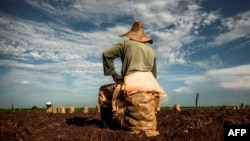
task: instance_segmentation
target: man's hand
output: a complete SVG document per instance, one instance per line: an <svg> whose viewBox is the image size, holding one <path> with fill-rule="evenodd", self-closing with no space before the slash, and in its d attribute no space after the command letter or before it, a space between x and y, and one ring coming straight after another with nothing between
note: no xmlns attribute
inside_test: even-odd
<svg viewBox="0 0 250 141"><path fill-rule="evenodd" d="M115 82L119 82L122 81L123 77L122 79L122 76L118 75L120 74L115 73L113 74L112 75L113 79Z"/></svg>

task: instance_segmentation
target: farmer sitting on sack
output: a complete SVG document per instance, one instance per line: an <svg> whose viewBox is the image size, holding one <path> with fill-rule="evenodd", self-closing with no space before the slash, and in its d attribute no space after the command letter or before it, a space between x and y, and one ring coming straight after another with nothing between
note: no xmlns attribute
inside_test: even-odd
<svg viewBox="0 0 250 141"><path fill-rule="evenodd" d="M144 30L143 23L138 21L133 24L132 29L128 32L124 34L120 35L120 37L127 37L131 40L126 40L116 44L111 47L107 49L102 53L104 74L105 76L112 75L113 79L116 83L102 86L99 91L99 102L101 109L101 120L103 128L109 128L113 117L113 113L118 112L119 109L124 109L124 120L125 126L131 133L135 133L137 134L144 130L147 136L155 136L160 134L156 129L157 127L156 114L155 116L156 109L159 110L159 102L161 96L166 96L165 91L161 88L156 79L156 54L150 45L150 44L154 43L152 39L144 34ZM122 62L121 75L117 74L114 65L114 58L120 57Z"/></svg>

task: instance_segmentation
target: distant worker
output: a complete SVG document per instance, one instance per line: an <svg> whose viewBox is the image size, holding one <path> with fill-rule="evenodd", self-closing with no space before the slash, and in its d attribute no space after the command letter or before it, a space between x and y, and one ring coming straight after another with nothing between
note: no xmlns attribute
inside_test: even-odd
<svg viewBox="0 0 250 141"><path fill-rule="evenodd" d="M144 29L142 21L135 21L130 31L124 34L120 35L120 37L127 37L131 40L125 40L121 42L117 43L111 47L107 49L102 53L104 74L105 76L112 75L113 80L117 83L115 83L101 86L99 90L99 102L101 110L101 120L103 128L109 128L112 121L113 113L118 111L121 108L126 109L124 112L124 119L125 127L132 133L137 134L144 130L147 136L154 136L159 135L159 132L156 130L157 124L155 112L159 110L160 98L161 97L166 95L165 91L160 86L156 79L157 72L156 61L156 53L150 45L154 42L151 38L144 34ZM114 64L114 59L119 57L122 63L121 76L116 72Z"/></svg>
<svg viewBox="0 0 250 141"><path fill-rule="evenodd" d="M52 107L52 104L49 100L46 104L47 109Z"/></svg>

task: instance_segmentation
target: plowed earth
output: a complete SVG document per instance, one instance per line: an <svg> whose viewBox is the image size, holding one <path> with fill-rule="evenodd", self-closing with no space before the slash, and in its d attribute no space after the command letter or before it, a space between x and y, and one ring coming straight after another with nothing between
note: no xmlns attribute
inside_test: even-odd
<svg viewBox="0 0 250 141"><path fill-rule="evenodd" d="M129 132L119 126L119 121L115 116L112 125L112 129L103 129L99 128L100 120L100 113L96 112L82 113L79 112L62 114L58 113L32 112L0 112L0 140L3 141L72 141L137 141L222 141L224 137L224 124L250 124L250 109L240 110L220 110L222 109L204 110L199 109L197 110L184 110L180 112L169 110L162 110L156 114L158 126L157 127L160 135L153 137L146 137L144 132L137 135L130 134Z"/></svg>

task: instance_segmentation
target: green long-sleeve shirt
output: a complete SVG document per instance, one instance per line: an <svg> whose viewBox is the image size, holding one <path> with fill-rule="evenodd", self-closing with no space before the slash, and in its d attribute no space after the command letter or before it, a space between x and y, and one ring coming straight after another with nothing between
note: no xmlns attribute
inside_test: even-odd
<svg viewBox="0 0 250 141"><path fill-rule="evenodd" d="M111 75L115 73L116 73L116 71L114 65L114 59L118 57L120 57L122 62L121 75L124 76L137 71L151 71L156 78L157 67L156 66L156 54L152 47L147 44L148 43L143 43L132 40L126 40L119 43L118 43L107 49L102 53L103 63L104 75Z"/></svg>

